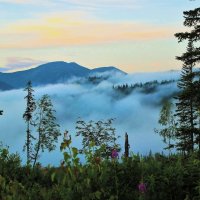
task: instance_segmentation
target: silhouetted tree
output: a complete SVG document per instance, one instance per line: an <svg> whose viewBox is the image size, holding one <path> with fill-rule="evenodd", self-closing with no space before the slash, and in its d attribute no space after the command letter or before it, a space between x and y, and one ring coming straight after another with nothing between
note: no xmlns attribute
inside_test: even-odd
<svg viewBox="0 0 200 200"><path fill-rule="evenodd" d="M184 26L189 27L194 29L191 30L186 32L176 33L175 35L178 39L179 42L181 42L188 39L188 40L191 39L193 41L198 42L200 38L199 32L200 30L199 24L200 22L200 7L193 10L183 12L185 20L184 21ZM200 57L199 48L196 48L196 52L195 50L194 55L196 55L196 58L194 58L195 61L199 61L200 59Z"/></svg>
<svg viewBox="0 0 200 200"><path fill-rule="evenodd" d="M197 127L198 131L196 131L195 138L195 144L197 145L199 152L199 156L200 154L200 77L199 75L199 79L194 82L196 91L196 101L197 117Z"/></svg>
<svg viewBox="0 0 200 200"><path fill-rule="evenodd" d="M177 102L176 107L177 105L176 115L178 119L178 130L176 134L177 142L177 148L185 152L194 152L195 143L199 143L198 139L199 134L196 126L198 101L199 85L195 80L195 75L198 75L198 73L195 73L193 69L196 63L200 62L200 47L195 46L194 43L198 44L200 37L200 8L196 8L196 9L184 12L184 19L185 17L184 25L191 28L190 32L176 33L175 35L178 39L179 43L185 40L188 40L188 44L186 52L181 56L176 58L182 61L183 65L181 77L180 81L178 83L178 87L180 88L180 92L177 98Z"/></svg>
<svg viewBox="0 0 200 200"><path fill-rule="evenodd" d="M127 159L129 156L129 149L130 147L128 138L128 134L126 132L125 134L125 151L124 155Z"/></svg>
<svg viewBox="0 0 200 200"><path fill-rule="evenodd" d="M26 132L26 142L24 146L24 151L26 148L27 154L27 164L29 164L31 159L32 145L32 144L31 140L34 139L33 135L31 133L30 127L33 114L36 108L36 105L33 93L35 91L32 88L32 84L30 80L27 84L26 88L23 90L27 92L27 95L25 96L26 102L26 109L23 115L23 117L27 125Z"/></svg>
<svg viewBox="0 0 200 200"><path fill-rule="evenodd" d="M180 92L178 96L177 95L177 100L176 107L177 105L176 115L178 118L178 127L176 136L179 141L177 142L177 146L179 150L182 150L188 152L193 152L194 150L194 137L197 130L196 127L197 114L196 105L196 90L194 82L195 74L193 70L193 68L195 64L192 60L192 56L185 58L184 59L182 55L181 57L177 57L177 59L182 60L184 63L182 70L181 77L178 83L178 87L180 88ZM194 49L191 39L188 44L187 51L188 52L192 54L192 53Z"/></svg>

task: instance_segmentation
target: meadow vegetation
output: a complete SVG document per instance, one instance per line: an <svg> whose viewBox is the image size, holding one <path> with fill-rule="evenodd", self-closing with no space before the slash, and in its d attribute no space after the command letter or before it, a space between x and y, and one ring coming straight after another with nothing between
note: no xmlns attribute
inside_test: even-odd
<svg viewBox="0 0 200 200"><path fill-rule="evenodd" d="M139 200L157 200L166 199L181 200L192 199L196 200L200 199L200 160L196 152L187 157L177 154L172 154L168 156L158 153L154 155L142 156L133 154L128 157L123 156L120 160L117 153L112 151L110 156L106 158L96 156L94 149L93 143L91 143L85 153L86 162L84 164L79 161L79 156L78 149L71 146L71 140L69 136L65 135L61 144L60 148L63 154L63 161L59 167L51 167L53 166L42 167L38 162L33 169L30 165L22 166L19 155L15 154L10 154L7 148L1 146L0 153L0 199L5 200L20 200L25 199L36 200L34 199L43 200L71 200L84 199L82 200L105 199L114 200L121 199L128 200L132 199ZM105 147L101 147L102 151Z"/></svg>

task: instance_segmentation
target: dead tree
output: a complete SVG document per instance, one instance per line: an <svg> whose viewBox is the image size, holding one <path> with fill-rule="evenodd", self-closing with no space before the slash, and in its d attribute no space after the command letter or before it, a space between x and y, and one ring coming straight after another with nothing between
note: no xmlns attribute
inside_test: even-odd
<svg viewBox="0 0 200 200"><path fill-rule="evenodd" d="M129 134L125 133L125 151L124 155L127 159L129 156L129 149L130 147L128 139L128 135Z"/></svg>

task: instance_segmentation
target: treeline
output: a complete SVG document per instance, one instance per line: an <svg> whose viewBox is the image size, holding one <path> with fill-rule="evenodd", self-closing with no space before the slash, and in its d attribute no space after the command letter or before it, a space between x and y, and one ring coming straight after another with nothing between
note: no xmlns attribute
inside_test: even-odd
<svg viewBox="0 0 200 200"><path fill-rule="evenodd" d="M108 76L99 76L93 75L95 76L89 76L87 79L87 81L93 84L98 84L103 81L108 79Z"/></svg>
<svg viewBox="0 0 200 200"><path fill-rule="evenodd" d="M155 80L153 81L151 81L143 83L129 84L115 85L113 87L114 90L121 92L125 94L130 94L133 90L138 89L141 91L139 92L147 93L151 93L156 91L157 87L157 86L162 85L166 85L172 83L176 82L174 81L176 80L165 80L158 82L160 81Z"/></svg>

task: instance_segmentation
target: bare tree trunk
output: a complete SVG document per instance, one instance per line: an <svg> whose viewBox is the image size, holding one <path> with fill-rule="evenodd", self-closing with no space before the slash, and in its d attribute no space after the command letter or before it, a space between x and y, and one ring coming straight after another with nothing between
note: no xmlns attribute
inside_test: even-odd
<svg viewBox="0 0 200 200"><path fill-rule="evenodd" d="M30 162L30 133L29 120L27 123L27 166Z"/></svg>
<svg viewBox="0 0 200 200"><path fill-rule="evenodd" d="M36 151L33 161L34 160L33 167L34 169L37 159L38 159L39 149L40 151L41 139L41 133L42 135L41 130L42 116L43 116L42 113L41 109L40 111L39 124L38 131L39 137L38 138L38 142L36 148L35 152Z"/></svg>
<svg viewBox="0 0 200 200"><path fill-rule="evenodd" d="M193 104L192 106L193 101L194 100L190 99L190 123L192 131L191 130L190 137L190 141L191 139L190 144L191 142L190 147L190 151L193 152L194 152L194 131L193 133L194 129L194 123L193 108Z"/></svg>
<svg viewBox="0 0 200 200"><path fill-rule="evenodd" d="M39 140L37 146L36 153L34 158L33 169L35 167L36 161L37 161L40 148L40 142L41 144L40 140L40 136L39 135Z"/></svg>
<svg viewBox="0 0 200 200"><path fill-rule="evenodd" d="M129 147L128 135L129 134L125 133L125 154L124 154L127 159L129 156L129 149L130 145Z"/></svg>

